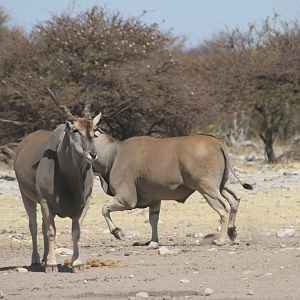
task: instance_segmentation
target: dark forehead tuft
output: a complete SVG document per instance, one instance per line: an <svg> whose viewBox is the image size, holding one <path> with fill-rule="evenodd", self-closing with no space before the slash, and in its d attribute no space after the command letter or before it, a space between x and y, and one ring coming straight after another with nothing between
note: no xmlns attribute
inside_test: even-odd
<svg viewBox="0 0 300 300"><path fill-rule="evenodd" d="M93 127L93 123L92 121L81 118L79 119L78 119L74 122L74 126L80 130L81 131L89 132L92 131Z"/></svg>

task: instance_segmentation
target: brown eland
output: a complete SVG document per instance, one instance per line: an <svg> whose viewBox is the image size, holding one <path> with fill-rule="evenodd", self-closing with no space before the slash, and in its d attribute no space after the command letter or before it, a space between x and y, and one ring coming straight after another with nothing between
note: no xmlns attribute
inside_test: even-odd
<svg viewBox="0 0 300 300"><path fill-rule="evenodd" d="M227 147L223 141L211 135L200 135L164 138L157 138L144 136L130 138L123 141L119 141L106 134L101 129L95 132L95 146L99 157L93 163L94 172L99 176L104 192L114 197L102 207L102 212L110 231L116 238L121 239L125 237L124 232L113 223L110 213L116 211L121 211L149 207L149 220L152 231L151 240L144 244L150 248L158 248L159 244L157 227L161 204L161 200L174 200L184 203L191 194L196 191L203 195L207 202L220 215L221 228L220 233L213 242L217 245L223 245L226 241L226 232L232 241L237 237L235 222L239 201L235 194L226 186L230 170L245 189L252 189L251 185L241 182L234 173L230 164Z"/></svg>
<svg viewBox="0 0 300 300"><path fill-rule="evenodd" d="M32 267L40 267L40 257L37 248L37 232L36 209L38 202L41 207L43 221L42 228L44 239L44 247L43 262L46 272L56 272L58 269L54 250L55 244L56 229L54 219L56 215L64 218L69 216L72 220L72 238L73 242L72 271L76 272L84 268L79 256L79 244L81 225L87 210L93 186L93 174L91 163L97 156L94 144L94 129L100 119L100 114L91 120L89 111L90 103L86 103L84 119L73 116L66 106L60 106L68 120L52 131L40 130L25 137L16 150L15 171L24 205L29 218L29 227L32 238ZM59 105L53 93L49 90L55 103Z"/></svg>

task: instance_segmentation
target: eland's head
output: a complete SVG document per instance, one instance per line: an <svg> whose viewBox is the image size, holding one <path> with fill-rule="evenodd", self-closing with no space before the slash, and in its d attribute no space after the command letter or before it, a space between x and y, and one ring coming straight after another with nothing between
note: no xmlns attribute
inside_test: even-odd
<svg viewBox="0 0 300 300"><path fill-rule="evenodd" d="M96 129L101 117L101 112L96 117L92 118L90 111L91 102L86 100L85 106L83 111L85 116L81 118L74 116L68 108L64 105L60 105L57 99L54 95L50 89L48 89L49 92L56 105L62 110L66 118L65 129L61 138L61 140L66 137L70 147L72 151L87 159L87 160L91 162L97 158L97 154L94 143L94 133Z"/></svg>
<svg viewBox="0 0 300 300"><path fill-rule="evenodd" d="M97 159L97 154L94 143L94 132L99 121L101 117L101 112L93 120L82 118L76 118L72 121L68 120L66 121L65 134L68 134L71 147L75 150L78 154L83 156L90 161Z"/></svg>

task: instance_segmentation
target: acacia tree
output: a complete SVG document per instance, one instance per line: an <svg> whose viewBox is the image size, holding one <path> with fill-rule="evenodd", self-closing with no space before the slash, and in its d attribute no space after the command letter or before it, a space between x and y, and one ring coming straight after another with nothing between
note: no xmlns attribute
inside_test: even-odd
<svg viewBox="0 0 300 300"><path fill-rule="evenodd" d="M288 122L294 110L299 109L300 101L299 87L300 53L300 31L298 22L291 23L281 22L277 14L272 20L266 19L261 28L251 25L244 33L237 29L221 33L218 37L208 42L199 49L200 57L199 63L201 68L203 78L212 88L215 100L222 104L225 112L244 109L252 115L252 128L256 128L265 146L265 153L267 161L271 163L276 161L273 146L277 136L285 133L292 122Z"/></svg>
<svg viewBox="0 0 300 300"><path fill-rule="evenodd" d="M50 88L64 104L70 106L74 113L80 112L88 88L88 95L92 100L93 110L103 111L104 116L129 105L130 108L116 118L104 118L106 129L116 136L124 138L134 135L146 134L173 135L189 133L191 122L199 111L199 104L195 107L194 102L196 95L192 93L194 84L189 76L184 73L185 67L180 61L180 51L174 50L174 38L168 33L161 32L156 24L146 25L138 18L125 19L117 12L110 13L97 6L77 15L65 14L54 16L49 21L39 24L29 36L22 34L16 38L10 36L5 45L5 56L0 62L0 74L5 83L0 99L3 106L9 107L18 121L25 123L26 133L39 128L52 128L62 120L54 109L46 88Z"/></svg>

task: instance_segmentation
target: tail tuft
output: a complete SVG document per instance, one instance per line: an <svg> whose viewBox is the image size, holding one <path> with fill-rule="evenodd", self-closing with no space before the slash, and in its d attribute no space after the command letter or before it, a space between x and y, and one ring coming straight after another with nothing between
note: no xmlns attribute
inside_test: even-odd
<svg viewBox="0 0 300 300"><path fill-rule="evenodd" d="M253 186L247 183L245 183L241 185L243 186L243 187L248 190L253 190Z"/></svg>

